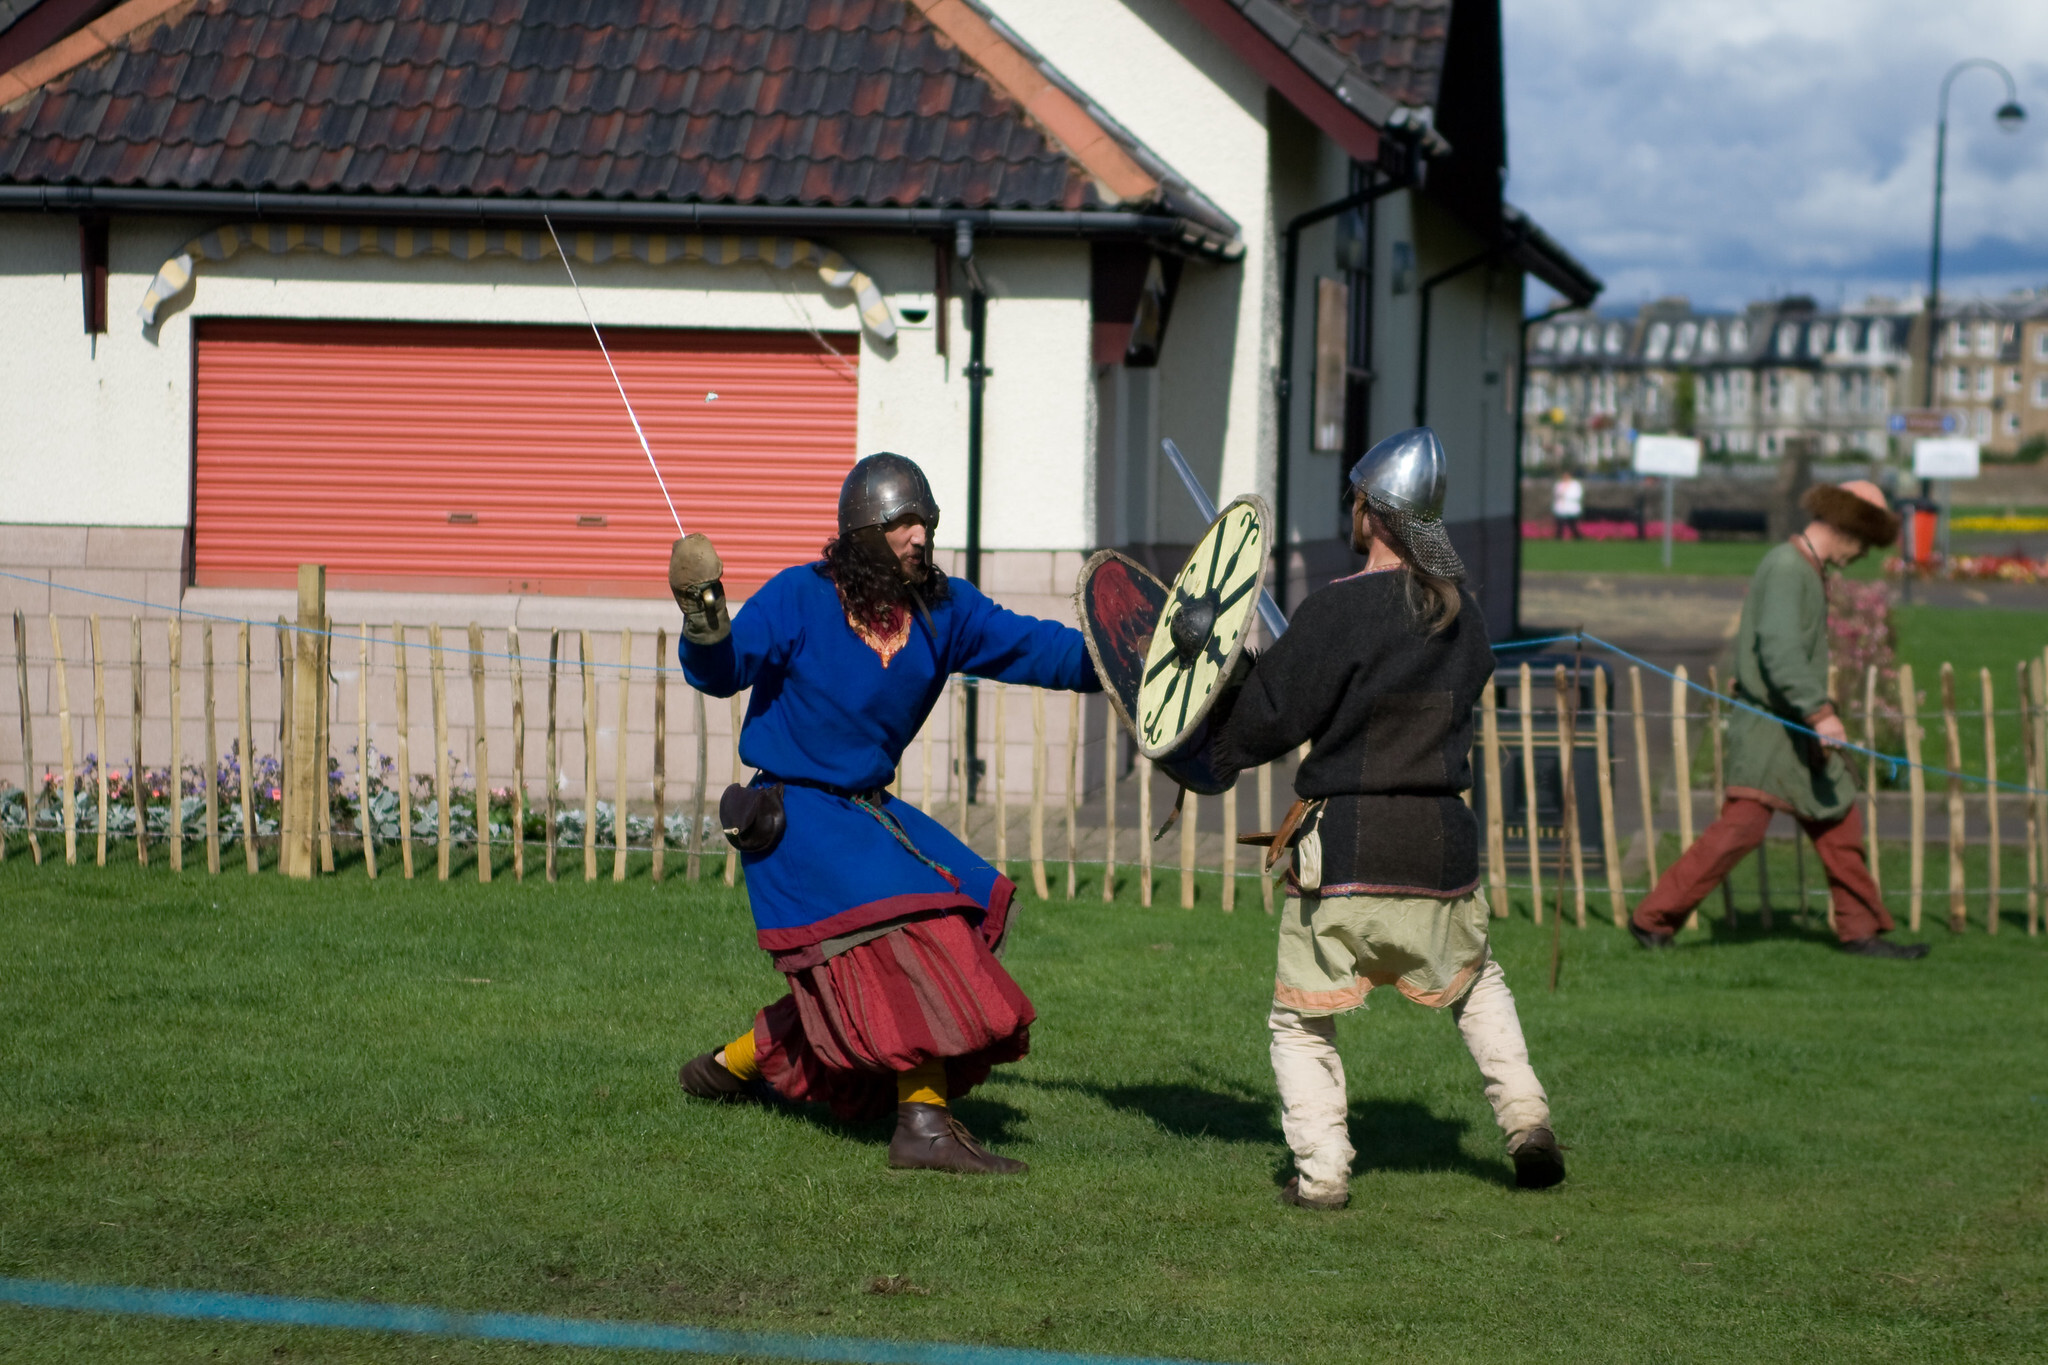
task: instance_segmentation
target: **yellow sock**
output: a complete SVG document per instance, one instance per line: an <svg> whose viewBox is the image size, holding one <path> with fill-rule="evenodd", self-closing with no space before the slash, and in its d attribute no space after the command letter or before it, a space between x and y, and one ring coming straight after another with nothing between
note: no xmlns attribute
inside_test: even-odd
<svg viewBox="0 0 2048 1365"><path fill-rule="evenodd" d="M741 1080L753 1080L759 1078L761 1073L756 1054L754 1033L751 1028L726 1045L718 1059L729 1072Z"/></svg>
<svg viewBox="0 0 2048 1365"><path fill-rule="evenodd" d="M909 1071L898 1073L897 1082L899 1103L919 1103L946 1106L946 1077L943 1061L931 1060Z"/></svg>

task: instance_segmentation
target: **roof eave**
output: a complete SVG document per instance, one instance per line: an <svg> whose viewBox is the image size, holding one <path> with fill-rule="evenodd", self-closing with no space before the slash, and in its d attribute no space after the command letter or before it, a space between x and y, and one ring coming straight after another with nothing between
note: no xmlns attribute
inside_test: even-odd
<svg viewBox="0 0 2048 1365"><path fill-rule="evenodd" d="M1604 283L1532 219L1511 205L1502 204L1502 217L1505 230L1514 235L1515 243L1509 254L1512 260L1561 295L1575 307L1589 307L1604 289Z"/></svg>

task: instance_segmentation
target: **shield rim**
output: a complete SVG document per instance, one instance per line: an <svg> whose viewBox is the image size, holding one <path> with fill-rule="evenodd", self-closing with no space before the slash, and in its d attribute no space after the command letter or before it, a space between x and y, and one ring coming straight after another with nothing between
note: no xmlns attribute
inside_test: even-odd
<svg viewBox="0 0 2048 1365"><path fill-rule="evenodd" d="M1222 508L1201 535L1171 579L1166 581L1168 601L1154 627L1154 636L1167 621L1167 611L1171 609L1174 586L1198 556L1210 537L1236 507L1249 507L1253 513L1258 537L1258 585L1262 590L1266 567L1267 533L1272 524L1270 508L1263 498L1255 494L1245 494L1234 498ZM1146 745L1141 727L1134 724L1133 729L1140 753L1154 761L1170 757L1206 724L1216 693L1212 690L1200 713L1168 739L1157 745ZM1245 606L1246 624L1238 633L1217 675L1219 679L1229 677L1243 652L1256 615L1256 598ZM1144 687L1140 684L1141 710Z"/></svg>
<svg viewBox="0 0 2048 1365"><path fill-rule="evenodd" d="M1118 561L1159 586L1170 600L1172 588L1140 562L1114 549L1107 548L1097 551L1088 558L1077 578L1073 598L1077 619L1082 622L1081 632L1087 652L1099 678L1106 679L1107 673L1086 609L1085 588L1093 575L1105 562ZM1135 740L1139 737L1135 719L1128 714L1114 688L1105 684L1101 691L1112 711ZM1149 652L1150 636L1148 632L1147 647Z"/></svg>

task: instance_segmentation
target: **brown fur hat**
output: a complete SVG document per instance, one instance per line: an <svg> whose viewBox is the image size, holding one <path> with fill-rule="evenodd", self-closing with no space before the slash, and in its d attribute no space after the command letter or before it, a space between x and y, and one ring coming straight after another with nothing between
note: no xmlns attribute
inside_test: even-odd
<svg viewBox="0 0 2048 1365"><path fill-rule="evenodd" d="M1885 504L1881 491L1866 481L1859 480L1847 485L1818 484L1809 489L1802 498L1802 506L1809 514L1838 531L1857 538L1867 546L1878 548L1889 547L1897 540L1902 519Z"/></svg>

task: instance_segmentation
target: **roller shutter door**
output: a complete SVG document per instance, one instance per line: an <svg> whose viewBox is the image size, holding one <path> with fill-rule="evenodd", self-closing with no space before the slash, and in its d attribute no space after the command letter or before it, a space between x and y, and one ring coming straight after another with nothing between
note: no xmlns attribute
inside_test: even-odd
<svg viewBox="0 0 2048 1365"><path fill-rule="evenodd" d="M201 320L195 365L194 578L203 586L289 586L300 562L325 563L332 588L664 597L673 521L588 329ZM782 567L812 559L834 529L838 487L856 455L856 338L832 334L833 356L811 334L614 329L604 336L687 529L711 534L724 557L730 591L742 596Z"/></svg>

